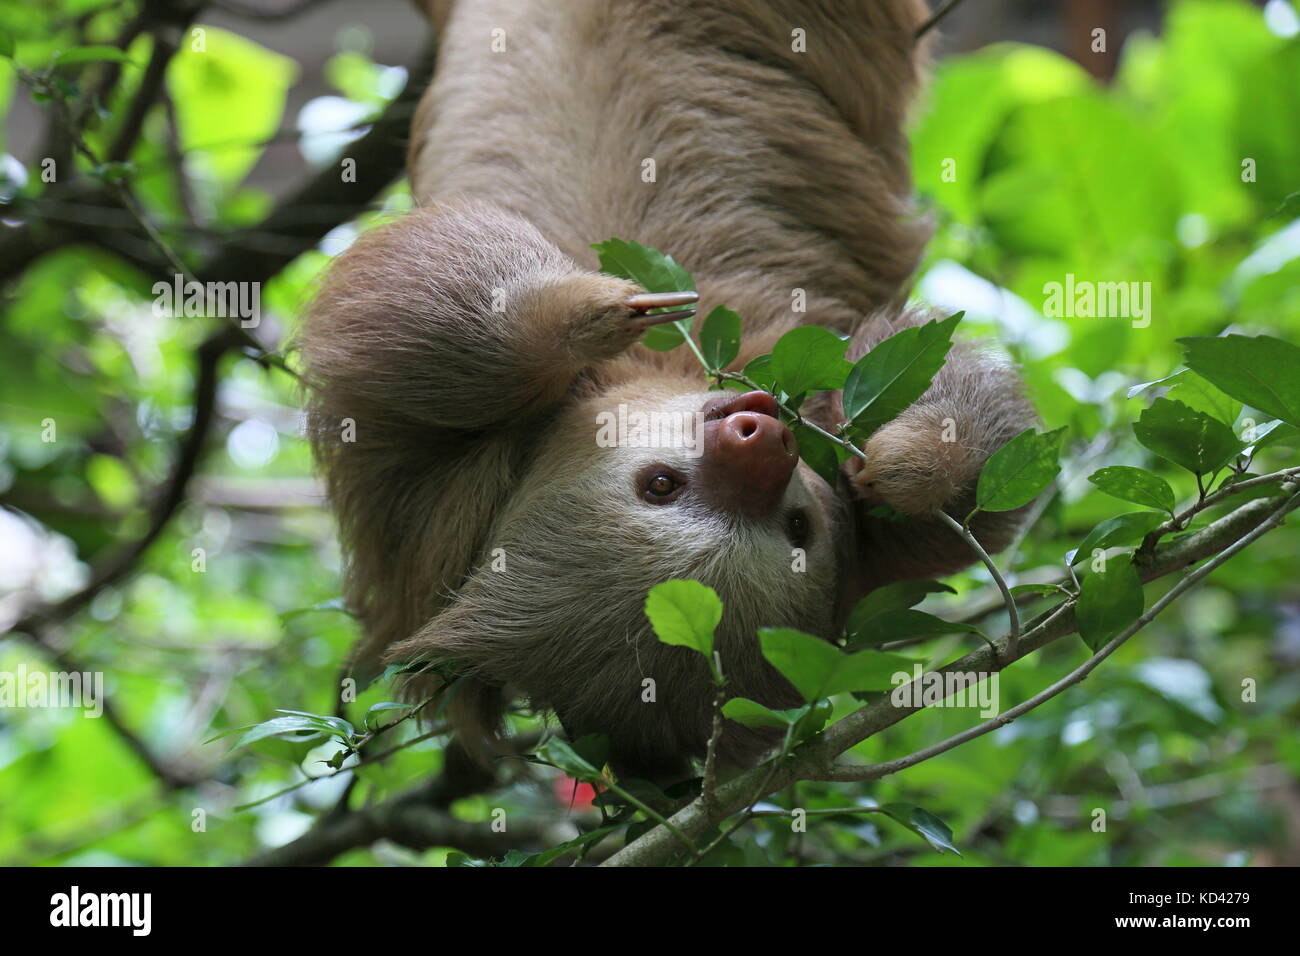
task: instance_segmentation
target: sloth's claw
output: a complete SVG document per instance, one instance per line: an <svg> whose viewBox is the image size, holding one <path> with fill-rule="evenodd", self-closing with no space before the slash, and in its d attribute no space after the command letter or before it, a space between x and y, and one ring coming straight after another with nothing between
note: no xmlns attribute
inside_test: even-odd
<svg viewBox="0 0 1300 956"><path fill-rule="evenodd" d="M631 296L627 299L625 304L635 312L645 312L651 309L690 305L697 302L699 297L696 291L681 291L679 292L653 293L644 293Z"/></svg>
<svg viewBox="0 0 1300 956"><path fill-rule="evenodd" d="M644 329L692 317L696 314L695 308L690 308L671 312L651 314L642 318L636 323L639 328Z"/></svg>
<svg viewBox="0 0 1300 956"><path fill-rule="evenodd" d="M631 296L625 301L625 305L633 310L637 317L636 328L643 330L656 326L693 317L697 311L692 307L669 312L647 314L649 310L679 306L691 306L698 301L698 293L694 291L676 291L678 292L644 293Z"/></svg>

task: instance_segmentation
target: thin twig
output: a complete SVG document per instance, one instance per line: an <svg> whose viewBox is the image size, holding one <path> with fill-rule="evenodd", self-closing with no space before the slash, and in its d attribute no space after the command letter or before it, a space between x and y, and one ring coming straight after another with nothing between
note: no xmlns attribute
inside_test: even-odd
<svg viewBox="0 0 1300 956"><path fill-rule="evenodd" d="M810 421L778 398L777 405L799 425L812 431L841 447L848 452L865 461L868 456L854 444L832 433ZM715 372L715 378L719 381L734 381L742 383L755 390L768 392L742 373L732 372ZM699 356L702 363L709 369L702 356Z"/></svg>
<svg viewBox="0 0 1300 956"><path fill-rule="evenodd" d="M1009 616L1009 629L1007 637L1007 652L1012 661L1016 657L1021 629L1021 624L1017 604L995 562L967 527L941 509L934 509L934 515L963 538L976 553L987 568L1001 594Z"/></svg>
<svg viewBox="0 0 1300 956"><path fill-rule="evenodd" d="M715 684L715 693L713 701L712 727L707 747L702 784L702 796L707 803L711 804L716 786L717 764L717 750L723 730L722 708L726 698L726 689L719 655L716 649L713 653L713 665Z"/></svg>

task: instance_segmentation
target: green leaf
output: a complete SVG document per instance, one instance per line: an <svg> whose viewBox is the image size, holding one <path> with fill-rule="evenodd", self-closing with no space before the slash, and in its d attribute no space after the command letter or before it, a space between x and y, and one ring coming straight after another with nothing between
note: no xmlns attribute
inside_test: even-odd
<svg viewBox="0 0 1300 956"><path fill-rule="evenodd" d="M849 342L828 329L817 326L800 326L784 334L774 346L772 354L772 367L777 382L790 396L821 390L833 390L841 388L851 366L843 357Z"/></svg>
<svg viewBox="0 0 1300 956"><path fill-rule="evenodd" d="M130 63L130 59L124 51L115 47L102 45L88 45L71 48L57 53L52 62L53 66L58 67L83 64L93 62L109 62Z"/></svg>
<svg viewBox="0 0 1300 956"><path fill-rule="evenodd" d="M843 654L831 644L815 636L790 628L763 628L758 631L763 655L780 673L788 679L809 703L829 694Z"/></svg>
<svg viewBox="0 0 1300 956"><path fill-rule="evenodd" d="M601 772L581 755L567 742L557 737L550 737L536 752L540 759L558 768L572 778L589 783L599 781Z"/></svg>
<svg viewBox="0 0 1300 956"><path fill-rule="evenodd" d="M761 389L769 391L774 391L776 384L776 377L773 368L771 354L763 354L748 362L743 371L745 376ZM746 389L749 387L742 384L741 387Z"/></svg>
<svg viewBox="0 0 1300 956"><path fill-rule="evenodd" d="M1094 549L1133 545L1139 542L1163 521L1163 515L1151 511L1126 513L1106 520L1097 525L1085 538L1069 559L1071 566L1091 557Z"/></svg>
<svg viewBox="0 0 1300 956"><path fill-rule="evenodd" d="M398 702L379 702L368 708L364 716L363 721L364 726L371 729L375 726L372 722L372 716L377 716L382 713L395 710L409 710L411 705L405 704Z"/></svg>
<svg viewBox="0 0 1300 956"><path fill-rule="evenodd" d="M1060 585L1046 584L1021 584L1008 589L1013 596L1024 594L1033 594L1041 596L1059 597L1069 595L1067 591Z"/></svg>
<svg viewBox="0 0 1300 956"><path fill-rule="evenodd" d="M370 683L384 683L401 674L408 673L421 673L428 666L428 662L419 661L396 662L388 664L382 673Z"/></svg>
<svg viewBox="0 0 1300 956"><path fill-rule="evenodd" d="M1238 400L1300 428L1300 347L1274 337L1261 335L1253 337L1232 334L1219 337L1186 337L1176 340L1186 347L1186 364L1227 394Z"/></svg>
<svg viewBox="0 0 1300 956"><path fill-rule="evenodd" d="M853 434L864 437L894 418L924 394L942 365L951 347L951 335L965 313L959 312L941 321L932 321L920 326L903 329L881 342L854 365L844 384L843 401L845 414L852 424Z"/></svg>
<svg viewBox="0 0 1300 956"><path fill-rule="evenodd" d="M797 721L794 731L793 742L798 743L808 739L819 733L826 725L833 713L834 708L829 700L822 700L801 709L808 711ZM785 713L793 713L792 710Z"/></svg>
<svg viewBox="0 0 1300 956"><path fill-rule="evenodd" d="M812 635L789 628L761 628L759 634L761 647L765 658L788 679L809 703L837 693L882 689L890 686L890 679L897 671L910 671L913 661L898 656L869 651L849 655L843 653L833 645Z"/></svg>
<svg viewBox="0 0 1300 956"><path fill-rule="evenodd" d="M1064 426L1049 432L1040 434L1031 429L1019 434L991 456L983 467L978 482L976 494L977 506L984 511L1003 511L1012 510L1030 502L1050 484L1058 473L1060 448L1065 430Z"/></svg>
<svg viewBox="0 0 1300 956"><path fill-rule="evenodd" d="M1241 403L1226 394L1190 368L1184 368L1164 378L1140 384L1129 388L1127 392L1127 398L1133 398L1145 390L1158 386L1164 386L1168 389L1162 397L1182 402L1192 408L1230 425L1234 423L1241 410Z"/></svg>
<svg viewBox="0 0 1300 956"><path fill-rule="evenodd" d="M526 854L521 865L527 867L545 867L561 857L587 844L595 842L622 828L625 824L617 823L600 827L582 834L578 837L533 854ZM451 855L449 853L447 866L451 866Z"/></svg>
<svg viewBox="0 0 1300 956"><path fill-rule="evenodd" d="M841 461L839 446L822 435L802 425L796 424L792 430L798 444L800 458L834 489L837 485L839 468Z"/></svg>
<svg viewBox="0 0 1300 956"><path fill-rule="evenodd" d="M1124 554L1107 559L1104 570L1093 572L1083 579L1076 609L1076 616L1081 637L1094 653L1138 618L1144 611L1144 594L1140 580L1130 555Z"/></svg>
<svg viewBox="0 0 1300 956"><path fill-rule="evenodd" d="M94 454L89 457L85 464L85 476L88 483L100 499L113 510L125 510L136 501L138 490L135 478L130 468L118 457L105 454Z"/></svg>
<svg viewBox="0 0 1300 956"><path fill-rule="evenodd" d="M703 321L700 331L701 350L711 371L722 370L739 355L740 347L742 320L737 313L723 306L716 306Z"/></svg>
<svg viewBox="0 0 1300 956"><path fill-rule="evenodd" d="M608 735L600 733L584 735L573 741L571 745L574 752L591 767L599 769L605 767L609 760L611 745Z"/></svg>
<svg viewBox="0 0 1300 956"><path fill-rule="evenodd" d="M727 701L722 708L723 715L727 718L748 727L769 728L784 728L795 723L810 711L808 705L791 710L775 711L755 701L740 696Z"/></svg>
<svg viewBox="0 0 1300 956"><path fill-rule="evenodd" d="M911 637L935 636L956 633L971 633L983 636L979 629L967 623L949 621L928 613L912 609L897 609L887 611L872 618L850 635L852 644L879 644Z"/></svg>
<svg viewBox="0 0 1300 956"><path fill-rule="evenodd" d="M1094 472L1088 480L1104 493L1112 497L1172 513L1175 502L1174 490L1164 479L1147 470L1129 466L1110 466Z"/></svg>
<svg viewBox="0 0 1300 956"><path fill-rule="evenodd" d="M900 672L910 675L916 662L910 658L869 649L849 654L839 652L843 662L835 674L831 687L826 696L839 693L886 690L896 685L892 678ZM895 613L921 613L917 612L890 612Z"/></svg>
<svg viewBox="0 0 1300 956"><path fill-rule="evenodd" d="M598 254L601 270L605 273L636 282L649 292L688 291L696 289L690 273L669 256L656 249L633 241L612 238L591 246ZM668 351L682 344L691 333L693 319L686 318L668 324L649 328L640 343L656 351Z"/></svg>
<svg viewBox="0 0 1300 956"><path fill-rule="evenodd" d="M913 607L931 593L957 593L952 586L933 580L919 580L898 582L875 589L857 603L849 615L845 630L851 635L857 634L873 619L886 612Z"/></svg>
<svg viewBox="0 0 1300 956"><path fill-rule="evenodd" d="M301 716L294 715L274 718L253 726L235 744L236 748L246 746L266 738L285 734L305 732L315 736L327 733L317 721Z"/></svg>
<svg viewBox="0 0 1300 956"><path fill-rule="evenodd" d="M10 58L14 55L15 49L15 44L12 36L6 31L0 30L0 56Z"/></svg>
<svg viewBox="0 0 1300 956"><path fill-rule="evenodd" d="M650 589L645 602L645 613L660 641L666 644L689 647L708 657L712 657L714 633L722 618L723 608L722 602L714 590L695 580L676 579L661 583Z"/></svg>
<svg viewBox="0 0 1300 956"><path fill-rule="evenodd" d="M1162 378L1137 384L1128 388L1126 393L1126 397L1131 399L1150 388L1161 385L1168 385L1177 380L1180 375L1187 371L1186 368Z"/></svg>
<svg viewBox="0 0 1300 956"><path fill-rule="evenodd" d="M1242 437L1249 445L1254 447L1257 452L1266 447L1281 443L1293 443L1300 434L1300 429L1282 422L1276 418L1255 426L1252 434Z"/></svg>
<svg viewBox="0 0 1300 956"><path fill-rule="evenodd" d="M1133 429L1138 440L1152 452L1197 474L1212 472L1227 462L1245 447L1228 426L1204 413L1196 411L1181 403L1162 398L1157 400L1141 414Z"/></svg>
<svg viewBox="0 0 1300 956"><path fill-rule="evenodd" d="M1218 388L1194 371L1187 369L1173 377L1174 384L1163 397L1173 401L1181 402L1194 410L1202 412L1231 427L1242 411L1242 403L1225 394Z"/></svg>
<svg viewBox="0 0 1300 956"><path fill-rule="evenodd" d="M938 817L922 808L907 803L892 803L881 806L880 810L890 817L924 838L937 851L941 853L946 850L961 855L953 843L951 829Z"/></svg>
<svg viewBox="0 0 1300 956"><path fill-rule="evenodd" d="M343 740L349 742L355 740L356 732L352 724L345 719L331 715L322 715L286 709L278 709L279 713L301 718L311 721L324 733L338 737Z"/></svg>

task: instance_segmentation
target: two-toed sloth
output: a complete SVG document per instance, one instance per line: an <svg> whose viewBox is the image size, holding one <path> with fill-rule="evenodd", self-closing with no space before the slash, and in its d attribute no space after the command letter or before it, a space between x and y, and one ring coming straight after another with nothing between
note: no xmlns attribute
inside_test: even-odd
<svg viewBox="0 0 1300 956"><path fill-rule="evenodd" d="M608 733L616 770L662 780L683 776L708 743L713 692L703 657L656 641L643 610L649 588L670 578L696 578L717 590L726 608L716 639L730 693L784 708L799 698L758 652L757 627L792 626L832 639L854 601L885 582L955 572L974 558L967 546L930 514L937 506L964 517L983 460L1035 419L1006 360L972 344L957 344L927 394L865 443L866 463L832 488L803 463L770 395L714 390L687 349L654 353L636 342L654 316L640 286L600 274L589 243L617 236L665 250L695 274L702 312L725 303L745 320L738 369L800 323L821 325L851 336L850 360L896 329L933 317L898 305L928 233L910 214L910 178L903 121L922 68L912 37L927 13L921 0L487 0L435 4L430 13L442 32L438 73L415 118L408 166L417 209L360 237L330 268L302 333L311 437L340 523L346 558L346 592L367 633L358 663L439 661L463 675L452 706L467 733L491 731L514 695L554 712L568 734ZM625 413L704 413L703 453L598 442L602 422L622 405ZM728 721L719 753L733 764L752 760L771 740ZM974 529L989 548L1006 545L1016 517L986 516ZM804 410L827 428L839 423L839 396L822 395ZM906 517L879 517L884 502Z"/></svg>

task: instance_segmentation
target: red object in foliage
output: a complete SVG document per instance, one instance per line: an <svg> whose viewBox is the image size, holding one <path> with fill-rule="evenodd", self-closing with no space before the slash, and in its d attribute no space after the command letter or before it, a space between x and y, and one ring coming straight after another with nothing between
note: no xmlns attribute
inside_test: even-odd
<svg viewBox="0 0 1300 956"><path fill-rule="evenodd" d="M554 790L557 801L572 810L586 810L592 807L596 792L591 784L579 782L563 775L554 779Z"/></svg>

